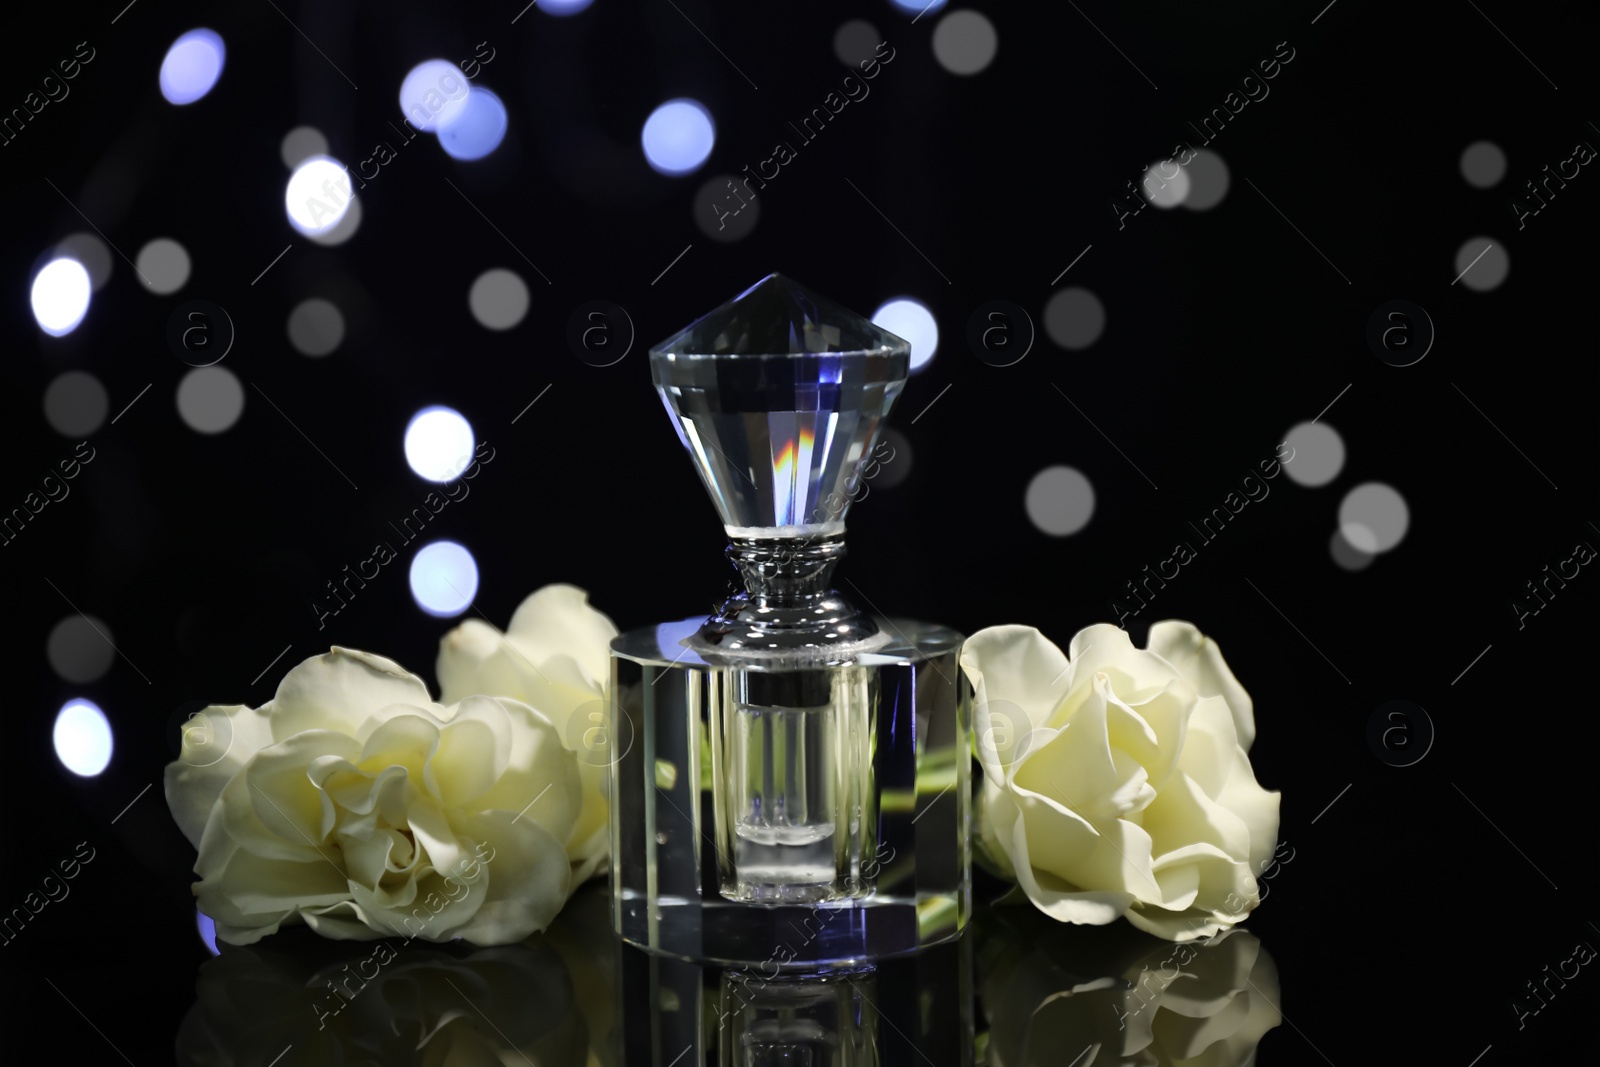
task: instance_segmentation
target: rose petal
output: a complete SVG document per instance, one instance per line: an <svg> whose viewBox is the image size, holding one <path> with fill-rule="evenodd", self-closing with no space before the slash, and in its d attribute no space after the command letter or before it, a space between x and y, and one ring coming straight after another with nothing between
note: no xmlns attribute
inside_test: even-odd
<svg viewBox="0 0 1600 1067"><path fill-rule="evenodd" d="M999 626L981 630L964 641L959 663L974 687L974 736L979 759L987 775L1002 780L1019 754L1025 754L1034 739L1032 731L1045 725L1072 683L1067 656L1035 628L1026 626ZM1018 713L1026 720L1021 722L1010 721Z"/></svg>
<svg viewBox="0 0 1600 1067"><path fill-rule="evenodd" d="M164 775L164 789L169 807L182 832L197 849L209 814L227 783L250 758L273 741L269 717L261 711L243 705L225 706L213 704L189 719L183 727L180 757L167 766Z"/></svg>
<svg viewBox="0 0 1600 1067"><path fill-rule="evenodd" d="M1255 732L1252 698L1236 678L1224 659L1220 646L1190 623L1177 620L1166 620L1151 624L1147 643L1149 650L1170 663L1203 696L1221 696L1228 706L1234 720L1240 746L1247 751L1253 743Z"/></svg>
<svg viewBox="0 0 1600 1067"><path fill-rule="evenodd" d="M507 635L513 643L536 659L562 655L569 656L581 666L590 686L603 687L610 677L609 649L611 640L620 633L609 617L590 607L586 591L570 584L558 583L545 586L528 596L516 610L507 628Z"/></svg>
<svg viewBox="0 0 1600 1067"><path fill-rule="evenodd" d="M372 727L365 727L368 719L395 705L428 706L432 701L423 682L387 658L360 651L335 647L328 654L308 658L290 670L281 681L273 701L268 705L274 739L281 741L301 731L312 729L334 729L363 740Z"/></svg>

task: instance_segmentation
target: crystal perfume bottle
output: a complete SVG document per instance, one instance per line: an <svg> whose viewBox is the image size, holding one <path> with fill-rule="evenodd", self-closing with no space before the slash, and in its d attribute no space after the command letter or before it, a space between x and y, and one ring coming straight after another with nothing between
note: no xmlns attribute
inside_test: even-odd
<svg viewBox="0 0 1600 1067"><path fill-rule="evenodd" d="M957 665L962 636L945 627L866 614L832 587L849 506L866 482L883 422L908 378L909 345L869 321L775 273L650 350L653 382L724 524L742 587L715 615L631 631L612 642L611 819L613 923L622 938L649 950L686 959L786 967L857 963L902 954L959 935L969 914L969 688Z"/></svg>

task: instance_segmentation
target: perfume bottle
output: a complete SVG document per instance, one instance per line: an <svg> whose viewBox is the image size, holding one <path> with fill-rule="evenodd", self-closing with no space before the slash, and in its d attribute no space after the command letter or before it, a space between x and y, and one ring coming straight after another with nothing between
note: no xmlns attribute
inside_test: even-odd
<svg viewBox="0 0 1600 1067"><path fill-rule="evenodd" d="M855 964L906 953L960 935L970 910L969 686L957 666L962 636L946 627L867 614L832 586L852 497L861 493L884 421L908 378L909 344L845 308L775 273L650 350L654 385L724 525L742 588L713 615L634 630L612 642L610 786L613 924L622 939L653 952L691 960L788 968Z"/></svg>

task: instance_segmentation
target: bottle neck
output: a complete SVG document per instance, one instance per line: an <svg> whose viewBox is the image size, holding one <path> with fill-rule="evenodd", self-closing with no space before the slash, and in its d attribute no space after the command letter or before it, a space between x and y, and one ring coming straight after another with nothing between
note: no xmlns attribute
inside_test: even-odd
<svg viewBox="0 0 1600 1067"><path fill-rule="evenodd" d="M732 538L725 553L740 574L743 590L728 599L700 631L701 638L722 648L773 651L795 651L851 644L878 634L877 625L831 587L832 573L847 551L842 534L822 537Z"/></svg>

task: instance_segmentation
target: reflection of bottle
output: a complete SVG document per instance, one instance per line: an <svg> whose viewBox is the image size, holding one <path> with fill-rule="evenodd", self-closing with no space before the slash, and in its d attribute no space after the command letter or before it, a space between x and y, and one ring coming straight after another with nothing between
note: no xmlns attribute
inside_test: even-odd
<svg viewBox="0 0 1600 1067"><path fill-rule="evenodd" d="M666 1065L705 1067L871 1067L920 1063L970 1067L974 1061L973 962L974 938L964 937L909 955L861 967L779 971L774 962L729 968L653 955L621 942L617 944L618 981L613 998L618 1041L615 1063Z"/></svg>
<svg viewBox="0 0 1600 1067"><path fill-rule="evenodd" d="M772 275L650 351L653 381L723 521L742 586L710 620L635 630L613 642L612 716L619 736L639 739L613 754L612 865L615 929L633 944L680 957L783 966L858 962L901 953L959 934L969 909L968 688L957 663L962 637L943 627L869 617L831 587L843 551L844 514L862 492L875 441L910 372L908 343L779 275Z"/></svg>
<svg viewBox="0 0 1600 1067"><path fill-rule="evenodd" d="M788 1067L795 1064L811 1067L877 1067L876 977L873 973L808 975L765 980L747 973L725 972L722 977L718 1043L721 1067Z"/></svg>

